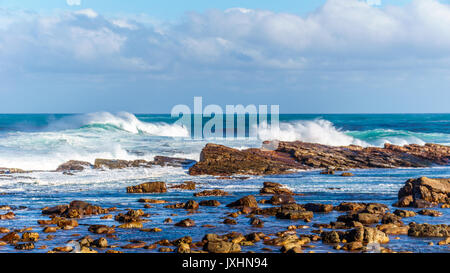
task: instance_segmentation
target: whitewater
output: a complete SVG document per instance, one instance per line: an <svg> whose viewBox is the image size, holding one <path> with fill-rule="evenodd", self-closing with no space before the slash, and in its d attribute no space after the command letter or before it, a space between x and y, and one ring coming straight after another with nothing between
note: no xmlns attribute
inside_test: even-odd
<svg viewBox="0 0 450 273"><path fill-rule="evenodd" d="M280 115L280 124L277 130L268 130L263 126L257 128L257 138L208 138L197 140L191 138L190 130L176 123L177 119L172 118L168 115L136 115L125 112L114 113L100 112L96 113L65 115L0 115L0 167L17 168L28 170L54 170L61 164L69 160L78 160L92 162L97 158L118 159L139 159L152 160L154 156L160 155L198 160L201 150L207 142L213 142L241 149L260 146L263 140L302 141L335 146L353 145L368 146L383 146L385 142L399 145L412 144L437 143L446 145L450 144L450 115L295 115Z"/></svg>

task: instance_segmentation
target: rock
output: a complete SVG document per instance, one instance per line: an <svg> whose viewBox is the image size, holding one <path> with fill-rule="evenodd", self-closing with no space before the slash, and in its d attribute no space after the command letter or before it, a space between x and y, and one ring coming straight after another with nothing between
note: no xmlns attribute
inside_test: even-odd
<svg viewBox="0 0 450 273"><path fill-rule="evenodd" d="M390 224L390 223L399 225L400 226L404 225L401 219L402 219L401 217L396 215L392 213L387 213L383 215L381 221L382 224Z"/></svg>
<svg viewBox="0 0 450 273"><path fill-rule="evenodd" d="M306 222L310 222L313 217L313 212L309 211L300 211L288 210L284 210L276 214L276 218L282 219L299 220L303 220Z"/></svg>
<svg viewBox="0 0 450 273"><path fill-rule="evenodd" d="M118 160L100 159L95 159L94 166L95 169L106 169L104 168L111 169L121 169L131 167L131 163L130 161L122 160Z"/></svg>
<svg viewBox="0 0 450 273"><path fill-rule="evenodd" d="M21 244L17 244L15 245L15 249L20 250L31 250L35 248L35 247L34 243L30 242L28 243Z"/></svg>
<svg viewBox="0 0 450 273"><path fill-rule="evenodd" d="M252 217L250 220L250 224L255 227L263 227L264 225L263 221L260 218L256 217Z"/></svg>
<svg viewBox="0 0 450 273"><path fill-rule="evenodd" d="M108 242L106 238L101 237L93 241L90 245L91 245L98 248L107 248L108 246Z"/></svg>
<svg viewBox="0 0 450 273"><path fill-rule="evenodd" d="M86 168L91 168L94 166L88 162L83 161L71 160L69 161L64 163L58 166L59 167L55 170L59 172L63 171L81 171L85 169Z"/></svg>
<svg viewBox="0 0 450 273"><path fill-rule="evenodd" d="M438 217L442 216L442 213L438 211L434 210L427 209L423 209L418 212L418 214L428 216Z"/></svg>
<svg viewBox="0 0 450 273"><path fill-rule="evenodd" d="M1 238L0 237L0 241L6 242L10 244L14 244L16 242L20 241L21 237L15 232L11 232L5 235Z"/></svg>
<svg viewBox="0 0 450 273"><path fill-rule="evenodd" d="M15 168L0 168L0 174L9 174L22 173L26 173L28 172L21 169Z"/></svg>
<svg viewBox="0 0 450 273"><path fill-rule="evenodd" d="M439 203L450 204L450 179L431 179L426 177L422 177L417 179L411 179L407 180L404 186L399 190L398 197L399 201L393 205L395 206L402 207L412 206L413 207L430 207Z"/></svg>
<svg viewBox="0 0 450 273"><path fill-rule="evenodd" d="M146 244L145 242L140 242L136 243L133 243L122 246L121 248L126 249L132 249L143 248L147 245Z"/></svg>
<svg viewBox="0 0 450 273"><path fill-rule="evenodd" d="M227 196L230 194L226 192L218 189L213 189L215 190L206 190L196 193L194 193L194 196L198 197L211 196Z"/></svg>
<svg viewBox="0 0 450 273"><path fill-rule="evenodd" d="M180 167L184 167L189 166L197 162L194 160L187 159L183 158L179 158L162 156L155 156L154 159L153 164L163 166Z"/></svg>
<svg viewBox="0 0 450 273"><path fill-rule="evenodd" d="M344 202L339 205L333 208L338 211L358 211L362 210L366 208L366 204L362 203Z"/></svg>
<svg viewBox="0 0 450 273"><path fill-rule="evenodd" d="M229 225L236 225L237 223L237 221L233 219L228 219L228 218L224 220L223 223Z"/></svg>
<svg viewBox="0 0 450 273"><path fill-rule="evenodd" d="M357 241L367 243L375 243L384 244L389 242L389 238L385 233L381 231L376 228L368 227L360 227L362 228L358 228L350 230L345 236L347 242L352 242Z"/></svg>
<svg viewBox="0 0 450 273"><path fill-rule="evenodd" d="M438 242L438 245L449 245L450 243L450 237L447 237L447 238Z"/></svg>
<svg viewBox="0 0 450 273"><path fill-rule="evenodd" d="M380 221L382 217L380 214L364 213L350 212L345 215L342 215L337 218L338 221L347 223L349 222L356 221L366 225L374 224L380 222Z"/></svg>
<svg viewBox="0 0 450 273"><path fill-rule="evenodd" d="M347 172L343 172L343 174L342 172L340 176L346 177L350 177L355 175L352 173Z"/></svg>
<svg viewBox="0 0 450 273"><path fill-rule="evenodd" d="M260 190L260 194L268 194L287 195L293 195L294 193L290 190L286 188L281 184L273 182L264 182L263 185L264 185L262 189Z"/></svg>
<svg viewBox="0 0 450 273"><path fill-rule="evenodd" d="M15 218L15 214L12 212L8 212L8 213L1 215L0 216L0 220L11 220Z"/></svg>
<svg viewBox="0 0 450 273"><path fill-rule="evenodd" d="M10 231L8 228L0 227L0 234L3 233L9 233Z"/></svg>
<svg viewBox="0 0 450 273"><path fill-rule="evenodd" d="M404 210L400 210L398 209L394 211L394 214L400 217L405 218L412 217L416 216L416 213L414 211Z"/></svg>
<svg viewBox="0 0 450 273"><path fill-rule="evenodd" d="M195 226L195 222L192 220L188 218L188 219L181 220L181 221L175 224L175 226L182 227L193 227Z"/></svg>
<svg viewBox="0 0 450 273"><path fill-rule="evenodd" d="M185 210L186 209L195 210L199 208L199 203L197 203L197 202L193 200L191 200L187 201L184 205Z"/></svg>
<svg viewBox="0 0 450 273"><path fill-rule="evenodd" d="M428 167L432 165L448 165L450 161L450 148L444 145L432 144L426 144L422 146L414 144L402 146L387 144L382 148L374 147L362 147L354 145L337 147L299 141L291 142L279 141L275 150L261 149L253 149L239 150L215 144L208 144L203 148L199 161L188 170L191 175L206 175L229 176L234 174L255 175L281 174L290 172L294 169L330 168L347 169L414 167ZM268 145L269 141L263 144Z"/></svg>
<svg viewBox="0 0 450 273"><path fill-rule="evenodd" d="M228 242L224 240L219 239L217 236L212 236L206 235L205 237L209 238L206 243L205 243L203 248L204 250L209 252L210 253L237 253L241 251L241 247L238 243Z"/></svg>
<svg viewBox="0 0 450 273"><path fill-rule="evenodd" d="M330 232L325 231L323 232L321 232L321 238L323 242L323 243L330 244L334 244L339 243L341 242L340 235L337 231L328 231Z"/></svg>
<svg viewBox="0 0 450 273"><path fill-rule="evenodd" d="M443 224L439 225L423 224L417 224L413 222L408 225L410 226L409 227L408 236L419 237L446 237L450 236L450 226Z"/></svg>
<svg viewBox="0 0 450 273"><path fill-rule="evenodd" d="M358 241L355 242L353 242L347 243L341 248L348 251L352 251L359 250L363 249L363 243Z"/></svg>
<svg viewBox="0 0 450 273"><path fill-rule="evenodd" d="M170 189L174 189L189 190L195 190L196 188L196 183L192 181L187 181L181 184L169 187Z"/></svg>
<svg viewBox="0 0 450 273"><path fill-rule="evenodd" d="M258 208L258 204L254 196L252 195L248 195L250 196L246 196L238 200L227 205L227 207L245 207L254 208Z"/></svg>
<svg viewBox="0 0 450 273"><path fill-rule="evenodd" d="M57 231L57 227L45 227L43 230L44 233L53 233Z"/></svg>
<svg viewBox="0 0 450 273"><path fill-rule="evenodd" d="M148 182L139 185L127 187L127 193L163 193L167 192L166 184L163 182Z"/></svg>
<svg viewBox="0 0 450 273"><path fill-rule="evenodd" d="M115 228L114 227L110 227L105 225L91 225L90 227L89 225L88 231L89 231L96 234L111 234L115 232Z"/></svg>
<svg viewBox="0 0 450 273"><path fill-rule="evenodd" d="M320 173L320 174L329 175L334 175L335 173L336 172L332 169L327 169L321 172Z"/></svg>
<svg viewBox="0 0 450 273"><path fill-rule="evenodd" d="M73 251L73 248L69 246L66 246L62 247L57 247L53 248L53 251L58 252L65 252L65 253Z"/></svg>
<svg viewBox="0 0 450 273"><path fill-rule="evenodd" d="M274 194L269 201L270 204L274 205L291 204L295 203L295 199L291 196L293 195L283 194Z"/></svg>
<svg viewBox="0 0 450 273"><path fill-rule="evenodd" d="M39 234L36 232L26 232L22 234L22 241L27 242L34 242L38 241L39 237Z"/></svg>
<svg viewBox="0 0 450 273"><path fill-rule="evenodd" d="M333 209L333 205L329 204L312 203L308 203L302 206L308 211L316 212L325 213L331 212Z"/></svg>
<svg viewBox="0 0 450 273"><path fill-rule="evenodd" d="M384 224L376 227L378 228L378 229L386 234L391 235L406 235L408 234L409 226L398 226L395 224L392 223L388 224Z"/></svg>
<svg viewBox="0 0 450 273"><path fill-rule="evenodd" d="M86 202L82 201L75 200L68 205L60 205L53 207L49 208L45 208L42 210L42 214L47 215L56 215L67 218L82 218L83 216L92 215L104 214L109 213L112 209L105 209L98 206L95 206Z"/></svg>
<svg viewBox="0 0 450 273"><path fill-rule="evenodd" d="M138 202L145 203L157 204L161 204L168 203L168 202L164 200L150 199L148 199L142 198L138 200Z"/></svg>
<svg viewBox="0 0 450 273"><path fill-rule="evenodd" d="M189 244L183 243L182 243L178 246L177 251L177 253L191 253L191 250Z"/></svg>
<svg viewBox="0 0 450 273"><path fill-rule="evenodd" d="M118 228L127 229L141 229L143 228L143 224L144 223L135 221L133 222L126 222L118 226Z"/></svg>
<svg viewBox="0 0 450 273"><path fill-rule="evenodd" d="M221 203L219 201L215 200L206 200L202 201L198 204L201 206L213 206L217 207L221 205Z"/></svg>

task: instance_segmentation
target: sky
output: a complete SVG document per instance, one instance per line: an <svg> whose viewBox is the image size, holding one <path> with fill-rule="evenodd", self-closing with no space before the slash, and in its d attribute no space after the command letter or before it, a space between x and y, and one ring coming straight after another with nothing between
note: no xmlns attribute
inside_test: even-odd
<svg viewBox="0 0 450 273"><path fill-rule="evenodd" d="M323 0L307 1L229 0L215 1L205 0L131 1L109 0L0 0L0 109L0 113L73 113L107 111L111 112L124 111L136 113L169 113L175 104L186 104L192 107L194 96L202 96L204 104L280 105L280 113L415 113L450 112L450 1L426 0Z"/></svg>

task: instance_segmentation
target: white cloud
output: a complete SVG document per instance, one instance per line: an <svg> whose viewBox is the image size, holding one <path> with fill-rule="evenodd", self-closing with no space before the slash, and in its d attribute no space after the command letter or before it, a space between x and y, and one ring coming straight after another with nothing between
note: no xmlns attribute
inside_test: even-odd
<svg viewBox="0 0 450 273"><path fill-rule="evenodd" d="M98 15L94 10L90 9L83 9L81 10L75 11L74 14L87 16L89 18L96 18Z"/></svg>
<svg viewBox="0 0 450 273"><path fill-rule="evenodd" d="M80 6L81 4L81 0L66 0L67 5L72 6Z"/></svg>
<svg viewBox="0 0 450 273"><path fill-rule="evenodd" d="M137 70L178 75L180 70L198 73L224 70L251 73L255 71L265 71L270 75L272 70L308 72L357 70L364 71L395 69L416 70L418 63L449 70L450 48L450 6L431 0L416 0L405 6L372 7L363 1L351 0L330 0L317 11L302 17L295 14L237 8L221 11L215 10L187 15L184 20L175 24L152 24L148 18L141 22L138 17L107 19L90 8L51 16L35 14L13 17L10 13L0 12L0 22L6 22L0 29L0 61L38 72L42 68L69 72L87 64L98 73L108 72L112 69L133 72Z"/></svg>

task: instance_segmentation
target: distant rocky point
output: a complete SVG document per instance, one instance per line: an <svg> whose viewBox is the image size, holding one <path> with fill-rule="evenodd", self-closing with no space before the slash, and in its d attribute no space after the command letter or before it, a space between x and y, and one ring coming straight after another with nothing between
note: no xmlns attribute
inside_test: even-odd
<svg viewBox="0 0 450 273"><path fill-rule="evenodd" d="M377 147L363 147L354 145L337 147L298 141L294 142L277 142L277 147L273 150L253 148L244 150L240 150L216 144L207 144L202 150L199 161L188 170L191 175L208 175L227 176L236 174L255 175L286 174L296 170L319 169L343 170L350 169L383 168L416 167L429 167L435 165L450 165L450 147L445 145L433 144L418 145L414 144L402 146L385 144L383 148ZM264 142L265 147L269 146L270 142Z"/></svg>

